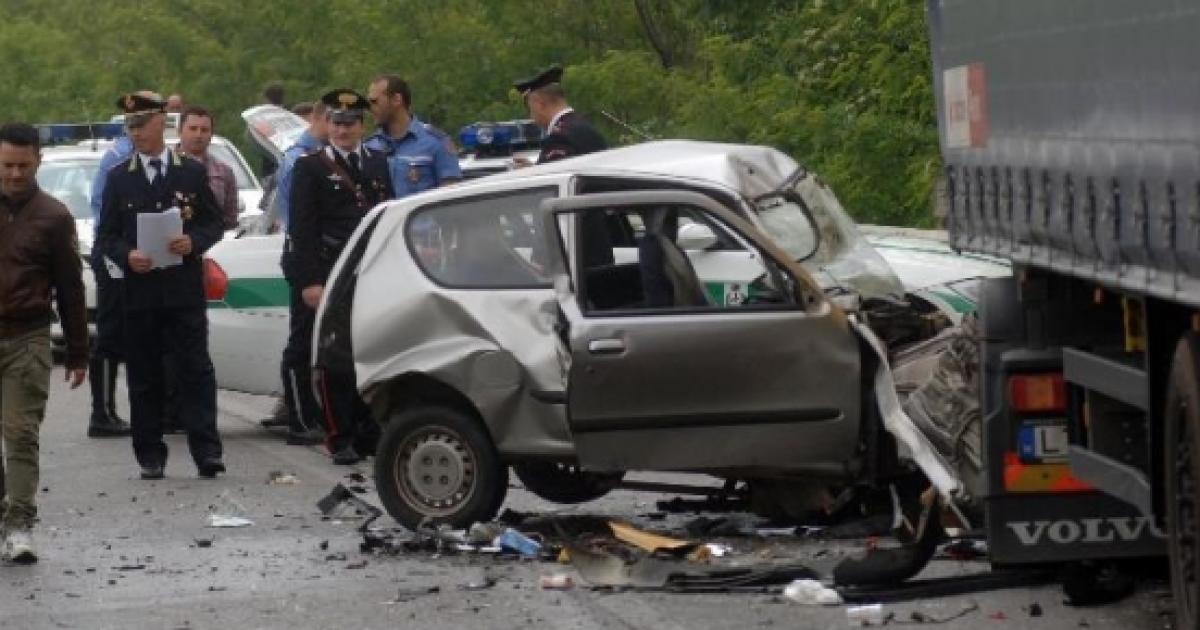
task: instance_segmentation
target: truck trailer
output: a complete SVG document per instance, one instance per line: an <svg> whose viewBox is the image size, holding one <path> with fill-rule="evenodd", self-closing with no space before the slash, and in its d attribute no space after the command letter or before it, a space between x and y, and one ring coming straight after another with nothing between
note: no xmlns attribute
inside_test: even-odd
<svg viewBox="0 0 1200 630"><path fill-rule="evenodd" d="M1168 555L1178 628L1198 628L1200 551L1200 238L1200 4L1192 0L927 0L927 12L940 143L948 201L947 227L953 248L1003 257L1013 262L1013 276L986 282L980 297L981 429L986 465L981 494L993 563L1007 565Z"/></svg>

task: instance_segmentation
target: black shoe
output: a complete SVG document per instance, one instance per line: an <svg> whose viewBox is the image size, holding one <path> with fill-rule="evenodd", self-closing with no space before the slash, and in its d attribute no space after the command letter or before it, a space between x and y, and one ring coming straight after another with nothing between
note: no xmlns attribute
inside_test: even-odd
<svg viewBox="0 0 1200 630"><path fill-rule="evenodd" d="M101 415L102 416L93 415L89 424L87 434L89 438L123 437L130 435L131 431L130 426L118 417Z"/></svg>
<svg viewBox="0 0 1200 630"><path fill-rule="evenodd" d="M220 458L206 458L197 464L198 475L203 478L210 479L215 478L217 474L226 472L226 467Z"/></svg>
<svg viewBox="0 0 1200 630"><path fill-rule="evenodd" d="M296 431L293 430L288 432L286 443L289 445L298 445L305 446L318 445L323 443L325 438L324 434L318 430Z"/></svg>
<svg viewBox="0 0 1200 630"><path fill-rule="evenodd" d="M332 454L332 460L335 465L352 465L358 463L362 458L352 446L348 446Z"/></svg>
<svg viewBox="0 0 1200 630"><path fill-rule="evenodd" d="M141 479L146 480L159 480L164 479L165 475L163 465L149 465L147 466L142 466L140 474Z"/></svg>
<svg viewBox="0 0 1200 630"><path fill-rule="evenodd" d="M280 398L273 408L271 416L260 421L260 426L267 428L287 427L289 424L289 418L290 414L288 408Z"/></svg>

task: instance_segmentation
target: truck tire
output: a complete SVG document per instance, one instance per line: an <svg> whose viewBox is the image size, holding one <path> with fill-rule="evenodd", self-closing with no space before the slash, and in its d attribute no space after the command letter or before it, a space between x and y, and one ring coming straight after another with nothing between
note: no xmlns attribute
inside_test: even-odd
<svg viewBox="0 0 1200 630"><path fill-rule="evenodd" d="M403 411L393 416L385 428L376 454L376 482L381 501L389 514L403 526L414 529L420 524L447 524L455 528L465 528L476 522L488 522L494 517L503 501L508 486L508 475L488 434L476 419L456 408L445 406L422 406Z"/></svg>
<svg viewBox="0 0 1200 630"><path fill-rule="evenodd" d="M1165 408L1164 454L1165 502L1167 507L1168 551L1177 628L1196 628L1199 620L1197 608L1200 604L1200 542L1197 538L1200 521L1200 484L1197 479L1200 449L1200 339L1195 332L1188 332L1179 341L1174 356L1168 384Z"/></svg>
<svg viewBox="0 0 1200 630"><path fill-rule="evenodd" d="M514 464L512 468L518 478L527 489L542 499L557 503L570 504L587 502L603 497L617 487L623 478L624 473L600 473L581 471L577 465L558 462L536 461L527 461Z"/></svg>

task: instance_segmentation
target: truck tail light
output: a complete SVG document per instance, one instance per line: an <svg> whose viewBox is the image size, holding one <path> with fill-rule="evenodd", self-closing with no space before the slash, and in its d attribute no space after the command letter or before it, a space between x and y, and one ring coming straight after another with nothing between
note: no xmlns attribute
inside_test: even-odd
<svg viewBox="0 0 1200 630"><path fill-rule="evenodd" d="M1008 382L1009 402L1012 409L1018 412L1061 412L1066 410L1066 390L1062 373L1036 373L1010 376Z"/></svg>
<svg viewBox="0 0 1200 630"><path fill-rule="evenodd" d="M227 275L217 262L209 258L203 258L204 284L204 288L207 300L212 301L223 301L227 294L229 284L229 280Z"/></svg>

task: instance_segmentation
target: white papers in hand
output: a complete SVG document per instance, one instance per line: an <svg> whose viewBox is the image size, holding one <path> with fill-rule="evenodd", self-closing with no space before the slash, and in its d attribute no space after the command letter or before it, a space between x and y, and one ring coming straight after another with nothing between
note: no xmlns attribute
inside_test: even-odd
<svg viewBox="0 0 1200 630"><path fill-rule="evenodd" d="M169 252L169 244L172 239L183 234L180 211L178 207L173 207L161 213L138 213L137 218L137 249L152 259L152 268L159 269L182 264L182 256Z"/></svg>

